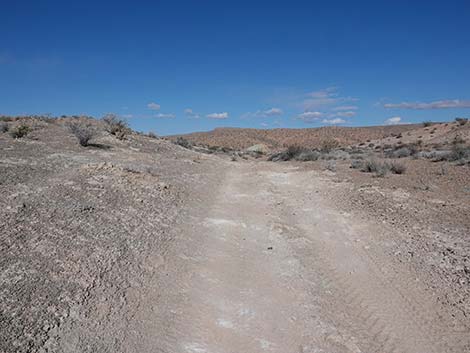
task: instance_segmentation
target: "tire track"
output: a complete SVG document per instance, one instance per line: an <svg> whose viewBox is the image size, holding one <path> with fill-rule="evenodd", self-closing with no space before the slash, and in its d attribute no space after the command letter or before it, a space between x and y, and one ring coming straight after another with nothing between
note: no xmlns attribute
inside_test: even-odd
<svg viewBox="0 0 470 353"><path fill-rule="evenodd" d="M426 295L417 291L409 274L404 271L397 278L382 269L388 265L384 257L379 260L369 252L356 245L354 240L361 237L339 214L325 207L325 202L317 196L312 200L305 197L305 181L300 183L293 176L289 182L272 188L279 194L284 194L284 210L296 210L294 221L287 220L288 225L277 224L277 228L288 233L285 237L292 237L292 233L309 238L313 244L310 254L306 261L305 249L297 249L302 256L304 267L313 269L322 274L326 287L332 293L337 306L344 309L351 321L349 329L362 338L360 345L368 352L433 352L437 353L450 352L464 352L468 344L468 332L453 332L451 322L443 318ZM296 224L296 229L292 231L292 224ZM313 208L317 213L311 217ZM277 178L270 178L275 182Z"/></svg>

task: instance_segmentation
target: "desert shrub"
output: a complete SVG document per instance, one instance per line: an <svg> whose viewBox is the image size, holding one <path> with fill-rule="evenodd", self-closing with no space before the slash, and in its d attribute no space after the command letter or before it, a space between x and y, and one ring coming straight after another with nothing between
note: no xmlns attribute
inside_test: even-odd
<svg viewBox="0 0 470 353"><path fill-rule="evenodd" d="M272 155L268 158L268 160L273 161L287 161L295 159L301 155L305 150L301 147L299 146L291 145L284 151L276 153Z"/></svg>
<svg viewBox="0 0 470 353"><path fill-rule="evenodd" d="M357 160L352 160L351 163L350 168L355 169L359 169L363 167L363 161L361 160L359 160L355 159Z"/></svg>
<svg viewBox="0 0 470 353"><path fill-rule="evenodd" d="M339 150L333 150L329 152L324 153L326 152L321 153L321 159L328 160L345 160L350 158L350 154L348 152L341 150L337 149Z"/></svg>
<svg viewBox="0 0 470 353"><path fill-rule="evenodd" d="M382 162L372 159L368 160L366 160L363 164L361 171L369 173L375 173L376 176L380 177L384 177L390 170L390 166L388 163Z"/></svg>
<svg viewBox="0 0 470 353"><path fill-rule="evenodd" d="M178 137L174 143L185 148L190 149L192 148L192 143L186 139L182 137ZM209 150L213 151L217 150L218 147L216 146L211 146L210 145Z"/></svg>
<svg viewBox="0 0 470 353"><path fill-rule="evenodd" d="M396 162L392 162L391 164L390 162L390 171L395 174L404 174L406 170L406 166L404 164Z"/></svg>
<svg viewBox="0 0 470 353"><path fill-rule="evenodd" d="M0 132L3 133L8 132L9 128L9 125L5 122L0 122Z"/></svg>
<svg viewBox="0 0 470 353"><path fill-rule="evenodd" d="M462 144L454 144L451 151L449 155L448 154L449 161L455 161L461 164L465 164L466 161L470 159L470 147L466 146Z"/></svg>
<svg viewBox="0 0 470 353"><path fill-rule="evenodd" d="M419 152L417 156L420 158L430 159L436 162L441 161L449 160L450 159L451 151L447 150L436 150L432 151L425 151Z"/></svg>
<svg viewBox="0 0 470 353"><path fill-rule="evenodd" d="M390 153L390 157L397 158L401 158L408 157L414 154L414 150L413 152L409 147L402 147L395 150Z"/></svg>
<svg viewBox="0 0 470 353"><path fill-rule="evenodd" d="M153 132L148 132L147 136L151 138L157 139L159 137Z"/></svg>
<svg viewBox="0 0 470 353"><path fill-rule="evenodd" d="M454 119L456 120L455 121L461 126L465 125L467 123L468 119L469 118L464 118L458 117Z"/></svg>
<svg viewBox="0 0 470 353"><path fill-rule="evenodd" d="M304 151L302 147L292 145L287 148L286 153L290 161L290 159L292 159L296 158L298 156Z"/></svg>
<svg viewBox="0 0 470 353"><path fill-rule="evenodd" d="M14 138L21 138L26 136L31 130L31 128L27 125L21 124L23 125L18 125L18 126L10 130L10 135Z"/></svg>
<svg viewBox="0 0 470 353"><path fill-rule="evenodd" d="M428 127L433 125L433 122L429 121L425 121L422 123L424 127Z"/></svg>
<svg viewBox="0 0 470 353"><path fill-rule="evenodd" d="M336 162L334 160L330 160L330 162L329 160L325 167L326 169L332 172L336 172Z"/></svg>
<svg viewBox="0 0 470 353"><path fill-rule="evenodd" d="M302 151L296 158L296 160L301 161L315 161L319 159L321 155L320 152L319 152L315 150L304 150L306 151Z"/></svg>
<svg viewBox="0 0 470 353"><path fill-rule="evenodd" d="M102 119L105 124L105 128L107 132L108 132L112 135L116 136L118 139L123 140L129 132L129 128L127 123L125 120L118 117L114 114L106 114Z"/></svg>
<svg viewBox="0 0 470 353"><path fill-rule="evenodd" d="M95 133L94 129L93 128L90 124L87 124L79 122L73 122L68 126L70 131L77 139L80 145L85 147L89 145L89 141L94 137Z"/></svg>
<svg viewBox="0 0 470 353"><path fill-rule="evenodd" d="M339 147L339 143L337 140L333 139L328 139L321 142L321 151L324 152L329 152L334 149L338 147Z"/></svg>

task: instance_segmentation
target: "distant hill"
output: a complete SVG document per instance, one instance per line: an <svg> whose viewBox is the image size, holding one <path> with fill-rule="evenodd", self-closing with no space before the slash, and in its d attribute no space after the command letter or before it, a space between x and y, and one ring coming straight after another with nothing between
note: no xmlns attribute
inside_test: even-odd
<svg viewBox="0 0 470 353"><path fill-rule="evenodd" d="M398 134L421 128L422 124L410 124L408 125L378 126L366 127L328 127L297 129L288 129L284 128L274 129L225 128L217 128L211 131L205 132L198 132L182 135L167 136L168 139L173 140L180 136L194 143L210 146L215 146L228 147L234 149L245 149L256 144L265 144L272 150L284 148L290 145L298 145L313 148L320 147L325 140L336 139L341 146L351 145L372 140L377 140L385 138L394 134Z"/></svg>

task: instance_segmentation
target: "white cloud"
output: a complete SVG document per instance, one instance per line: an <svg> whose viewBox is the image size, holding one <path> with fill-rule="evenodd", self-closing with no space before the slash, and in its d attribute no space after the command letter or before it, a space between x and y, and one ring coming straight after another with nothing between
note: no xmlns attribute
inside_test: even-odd
<svg viewBox="0 0 470 353"><path fill-rule="evenodd" d="M201 117L200 116L199 114L194 112L191 108L188 108L184 110L185 115L191 118L197 119Z"/></svg>
<svg viewBox="0 0 470 353"><path fill-rule="evenodd" d="M147 108L151 110L156 110L156 111L160 110L160 105L154 102L150 102L152 103L147 104Z"/></svg>
<svg viewBox="0 0 470 353"><path fill-rule="evenodd" d="M328 117L339 117L350 118L356 116L357 113L354 111L338 111L340 112L333 113L328 115Z"/></svg>
<svg viewBox="0 0 470 353"><path fill-rule="evenodd" d="M335 87L330 87L316 91L312 91L314 92L307 93L307 96L312 97L310 98L315 98L319 99L324 98L328 98L333 96L337 96L337 88Z"/></svg>
<svg viewBox="0 0 470 353"><path fill-rule="evenodd" d="M220 113L212 113L207 115L206 117L212 119L227 119L229 115L227 112L224 112Z"/></svg>
<svg viewBox="0 0 470 353"><path fill-rule="evenodd" d="M322 123L331 124L333 125L345 123L346 121L340 118L335 118L333 119L324 119L323 118Z"/></svg>
<svg viewBox="0 0 470 353"><path fill-rule="evenodd" d="M282 109L274 107L266 110L259 110L255 112L249 112L242 115L241 118L263 118L277 116L282 115L283 113Z"/></svg>
<svg viewBox="0 0 470 353"><path fill-rule="evenodd" d="M336 111L349 111L356 110L359 108L356 106L352 105L349 105L345 106L341 106L335 107L331 110Z"/></svg>
<svg viewBox="0 0 470 353"><path fill-rule="evenodd" d="M394 125L402 123L402 118L397 116L396 117L392 117L384 121L386 122L383 122L387 125Z"/></svg>
<svg viewBox="0 0 470 353"><path fill-rule="evenodd" d="M133 118L133 115L131 114L126 114L122 116L124 117L123 118L129 119L127 118Z"/></svg>
<svg viewBox="0 0 470 353"><path fill-rule="evenodd" d="M260 123L260 125L264 127L268 127L269 125L268 124L263 122L264 123Z"/></svg>
<svg viewBox="0 0 470 353"><path fill-rule="evenodd" d="M301 120L305 122L313 122L318 120L324 116L325 115L321 112L315 111L307 111L303 113L302 113L297 116L297 119Z"/></svg>
<svg viewBox="0 0 470 353"><path fill-rule="evenodd" d="M278 108L271 108L269 109L264 111L263 113L267 116L277 116L283 114L283 113L282 109Z"/></svg>
<svg viewBox="0 0 470 353"><path fill-rule="evenodd" d="M176 117L175 116L174 114L168 114L160 113L154 116L157 118L168 118L172 119Z"/></svg>
<svg viewBox="0 0 470 353"><path fill-rule="evenodd" d="M311 92L306 94L306 98L303 100L302 105L304 110L311 110L316 108L334 105L340 103L357 101L357 98L347 97L343 97L339 96L338 92L336 87L331 87L320 90Z"/></svg>
<svg viewBox="0 0 470 353"><path fill-rule="evenodd" d="M470 108L470 100L461 100L455 99L453 100L443 100L435 101L427 103L419 102L411 102L393 103L389 103L383 104L384 108L391 109L413 109L417 110L434 109L438 109L461 108Z"/></svg>

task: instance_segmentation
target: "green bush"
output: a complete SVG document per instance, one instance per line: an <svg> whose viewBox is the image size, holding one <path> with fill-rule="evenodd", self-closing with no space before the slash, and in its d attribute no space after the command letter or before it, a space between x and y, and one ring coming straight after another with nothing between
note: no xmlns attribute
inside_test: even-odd
<svg viewBox="0 0 470 353"><path fill-rule="evenodd" d="M14 138L22 138L29 134L31 132L31 128L27 125L21 124L11 130L10 131L10 135Z"/></svg>

